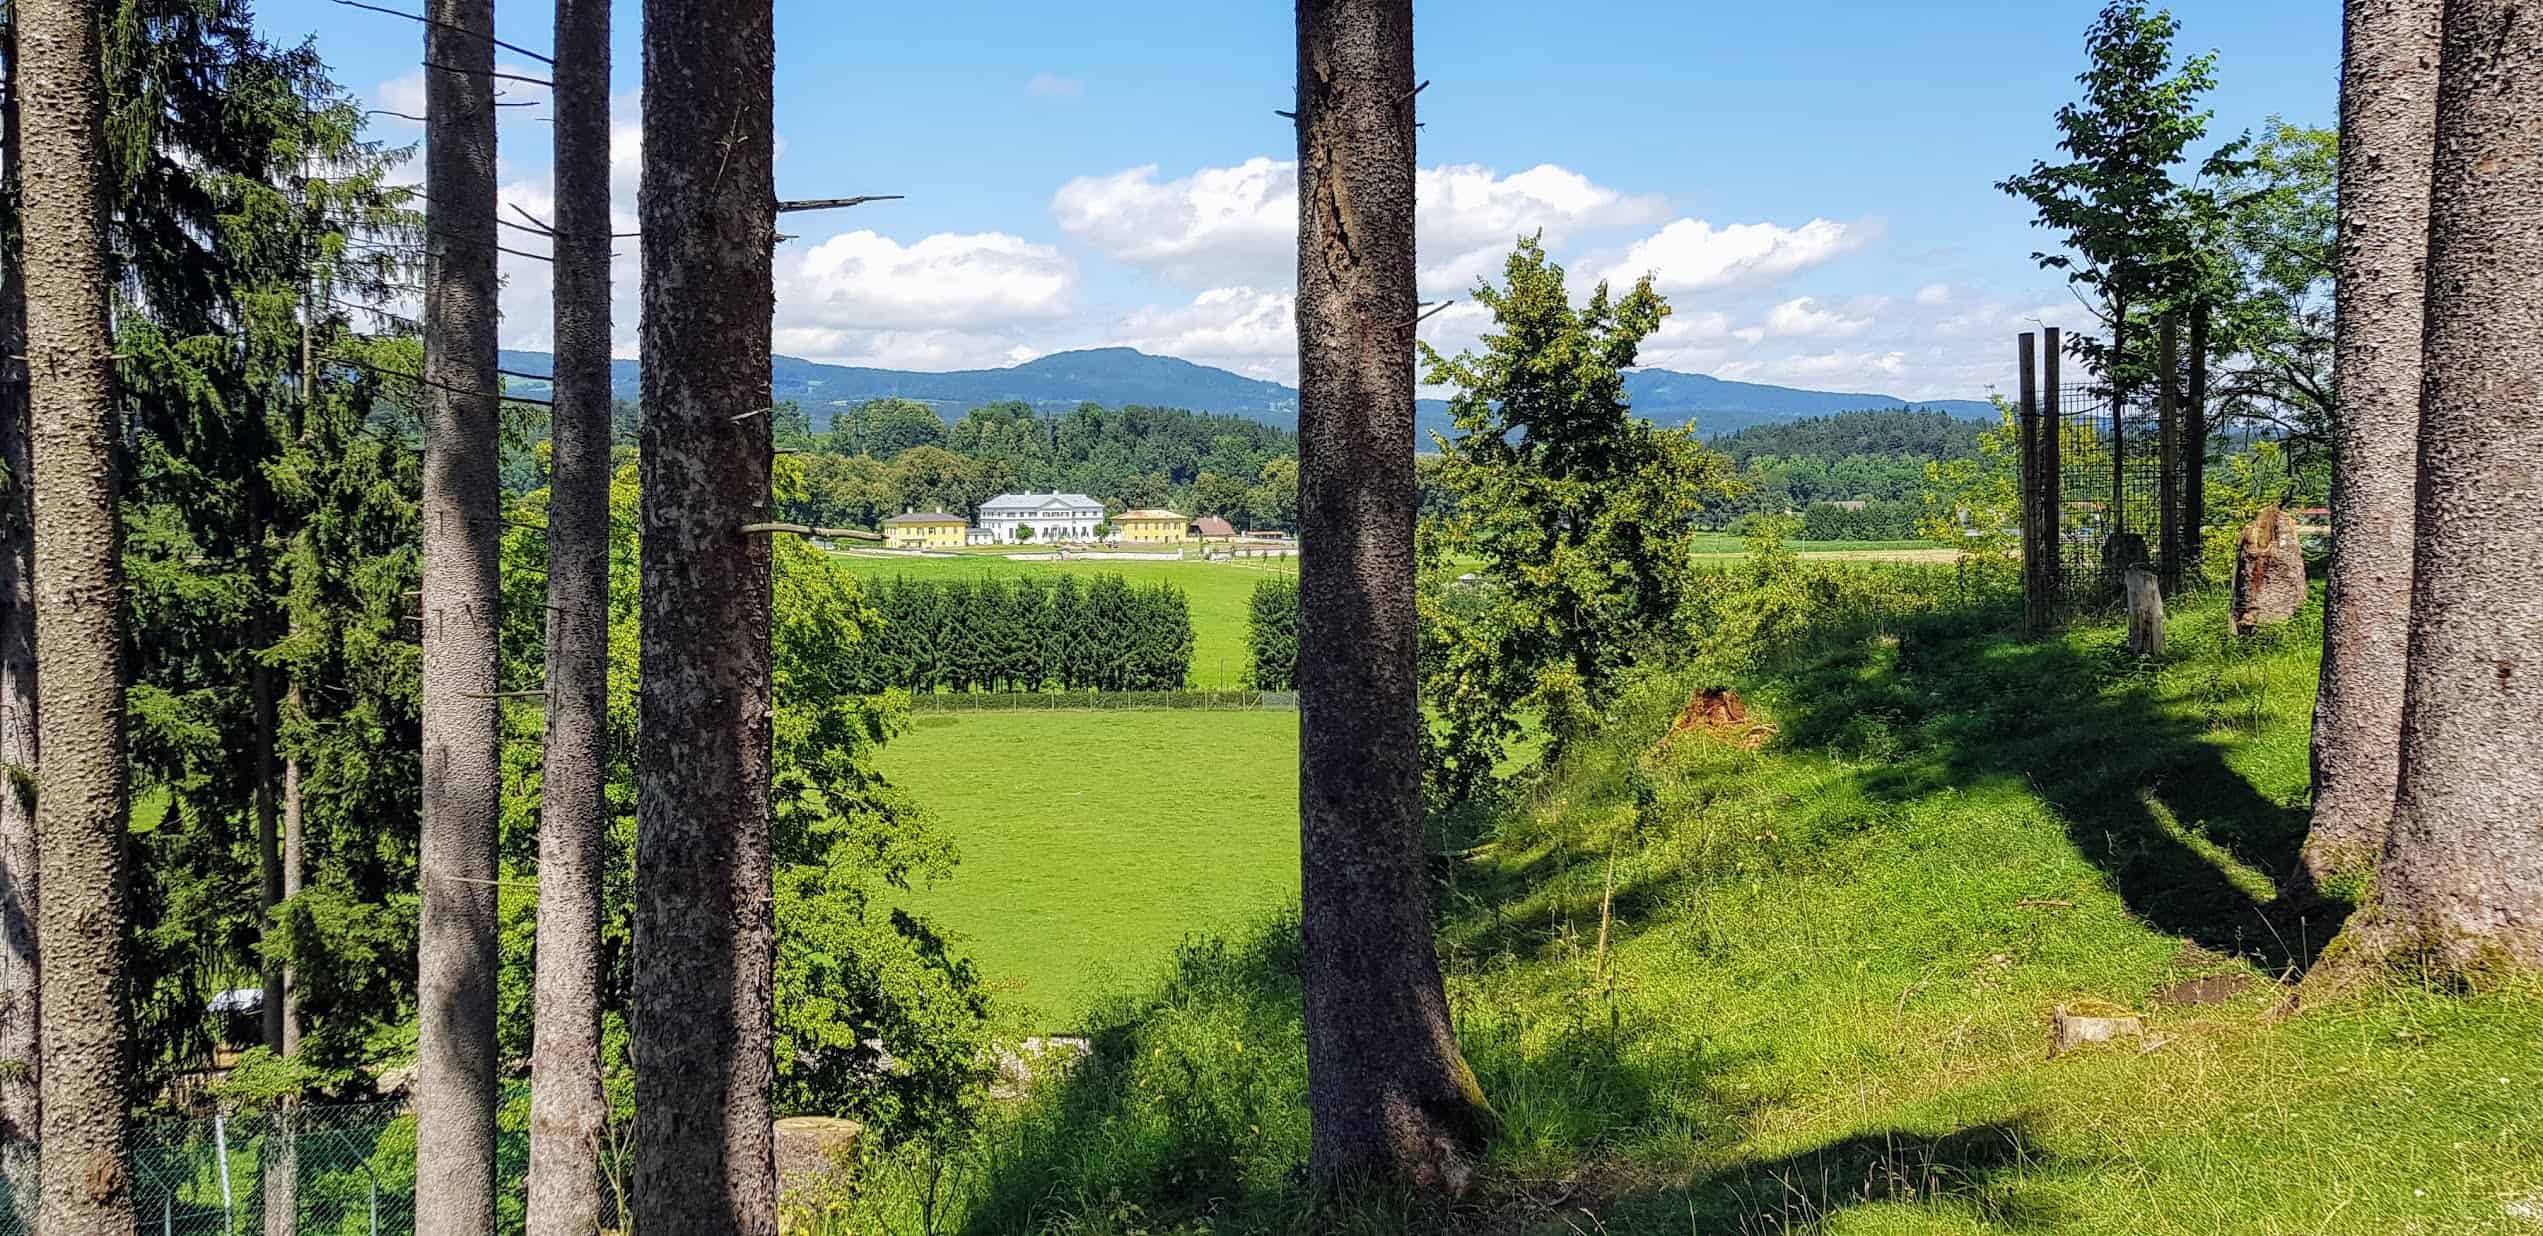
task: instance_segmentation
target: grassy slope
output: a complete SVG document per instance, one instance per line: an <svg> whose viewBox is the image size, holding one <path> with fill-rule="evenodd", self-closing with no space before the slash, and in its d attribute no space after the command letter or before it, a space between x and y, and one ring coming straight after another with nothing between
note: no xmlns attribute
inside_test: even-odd
<svg viewBox="0 0 2543 1236"><path fill-rule="evenodd" d="M884 750L879 768L940 816L962 850L956 877L906 900L955 933L1008 1005L1037 1030L1073 1029L1079 1024L1091 994L1106 985L1149 984L1186 932L1232 931L1296 894L1299 880L1296 771L1297 714L1293 711L1064 711L926 716Z"/></svg>
<svg viewBox="0 0 2543 1236"><path fill-rule="evenodd" d="M2543 993L2526 986L2455 998L2401 987L2272 1023L2273 978L2318 949L2342 910L2279 896L2301 829L2316 616L2248 649L2228 646L2213 601L2174 618L2171 658L2149 667L2122 658L2109 624L2037 644L1926 623L1742 685L1782 732L1758 753L1697 736L1659 745L1680 691L1656 691L1494 831L1445 889L1442 946L1468 1055L1509 1126L1476 1198L1440 1226L1468 1232L1768 1232L2505 1233L2543 1230ZM1184 949L1178 975L1146 1000L1110 1005L1098 1059L1006 1126L972 1200L971 1231L1401 1231L1401 1217L1305 1220L1293 1174L1306 1146L1292 928L1276 922L1235 944ZM2047 1060L2048 1018L2059 1003L2091 999L2146 1011L2155 1050L2098 1048ZM2154 998L2169 983L2240 974L2253 986L2223 1005L2169 1008ZM1610 850L1616 855L1611 951L1602 965L1595 946Z"/></svg>
<svg viewBox="0 0 2543 1236"><path fill-rule="evenodd" d="M1236 563L1137 561L1104 561L1030 562L977 554L948 558L885 559L842 554L834 557L861 578L921 577L948 578L1004 577L1027 572L1062 572L1084 576L1118 573L1134 584L1170 583L1185 593L1195 634L1191 685L1203 689L1228 689L1240 686L1247 658L1246 620L1253 587L1272 574L1294 571L1294 561L1274 559Z"/></svg>

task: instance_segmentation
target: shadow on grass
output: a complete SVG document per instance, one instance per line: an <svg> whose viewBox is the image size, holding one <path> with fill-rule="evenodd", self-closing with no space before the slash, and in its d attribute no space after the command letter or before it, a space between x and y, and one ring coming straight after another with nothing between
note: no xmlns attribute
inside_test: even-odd
<svg viewBox="0 0 2543 1236"><path fill-rule="evenodd" d="M1998 778L2021 781L2059 818L2080 854L2106 873L2129 909L2156 929L2273 970L2305 969L2335 933L2351 907L2319 896L2305 881L2298 856L2307 828L2306 811L2271 800L2230 764L2210 733L2238 724L2231 690L2218 686L2204 706L2178 692L2167 699L2160 664L2141 662L2088 636L2029 641L1945 619L1905 627L1894 640L1864 643L1789 673L1780 686L1783 746L1869 753L1880 757L1858 775L1866 796L1901 803ZM2223 650L2224 661L2267 654L2265 646Z"/></svg>
<svg viewBox="0 0 2543 1236"><path fill-rule="evenodd" d="M1740 1163L1701 1175L1686 1185L1619 1197L1607 1208L1600 1230L1775 1234L1813 1230L1846 1209L1875 1205L1941 1208L1982 1225L2011 1232L2052 1229L2059 1217L2013 1189L2012 1179L2050 1163L2019 1117L1938 1134L1893 1129L1856 1135L1774 1159ZM1532 1230L1563 1230L1538 1223Z"/></svg>
<svg viewBox="0 0 2543 1236"><path fill-rule="evenodd" d="M972 1233L1382 1232L1467 1230L1473 1211L1413 1215L1386 1207L1317 1208L1306 1186L1308 1136L1297 921L1283 916L1234 941L1189 939L1162 980L1138 999L1119 999L1097 1011L1090 1055L1065 1077L1043 1087L990 1135L962 1230ZM1539 1168L1558 1173L1607 1146L1680 1132L1687 1143L1754 1114L1724 1106L1708 1079L1738 1063L1652 1013L1579 1005L1570 1019L1551 1022L1502 1011L1464 1010L1460 1030L1468 1061L1505 1123L1494 1151L1495 1177L1524 1179Z"/></svg>

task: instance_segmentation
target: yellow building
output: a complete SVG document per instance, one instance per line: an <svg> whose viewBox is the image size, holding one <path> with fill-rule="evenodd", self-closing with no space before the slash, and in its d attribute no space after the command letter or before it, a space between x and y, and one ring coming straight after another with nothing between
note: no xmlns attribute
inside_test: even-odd
<svg viewBox="0 0 2543 1236"><path fill-rule="evenodd" d="M1141 509L1124 512L1113 519L1115 540L1127 544L1174 544L1188 541L1188 521L1186 516L1169 510Z"/></svg>
<svg viewBox="0 0 2543 1236"><path fill-rule="evenodd" d="M959 548L965 544L968 521L961 516L940 512L902 514L882 521L886 546L893 548L916 549Z"/></svg>

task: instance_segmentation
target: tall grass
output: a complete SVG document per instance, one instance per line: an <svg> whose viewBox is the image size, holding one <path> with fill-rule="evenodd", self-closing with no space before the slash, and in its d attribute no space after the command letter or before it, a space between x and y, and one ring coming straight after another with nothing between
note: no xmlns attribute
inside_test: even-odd
<svg viewBox="0 0 2543 1236"><path fill-rule="evenodd" d="M2445 1233L2543 1230L2543 989L2524 979L2461 996L2401 984L2281 1018L2286 989L2349 910L2296 881L2319 616L2251 641L2228 637L2220 601L2197 598L2174 615L2166 657L2134 659L2108 620L2031 642L2007 634L2002 594L1932 568L1825 579L1791 562L1739 567L1750 596L1716 598L1683 673L1653 676L1435 871L1441 953L1464 1047L1507 1126L1474 1193L1443 1212L1317 1206L1302 1178L1307 1143L1295 921L1276 917L1229 939L1188 939L1161 984L1097 1008L1091 1059L992 1118L945 1229L971 1232L1824 1232ZM1728 683L1778 728L1760 749L1698 732L1667 737L1689 690ZM2142 1014L2146 1036L2049 1058L2050 1014L2088 1000Z"/></svg>

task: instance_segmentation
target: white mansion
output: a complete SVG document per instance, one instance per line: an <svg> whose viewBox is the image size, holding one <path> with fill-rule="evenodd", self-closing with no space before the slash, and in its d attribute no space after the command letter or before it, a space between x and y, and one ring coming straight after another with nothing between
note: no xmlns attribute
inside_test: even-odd
<svg viewBox="0 0 2543 1236"><path fill-rule="evenodd" d="M995 543L1074 541L1094 540L1097 526L1106 518L1102 503L1081 493L1027 493L1002 494L982 504L978 511L978 527Z"/></svg>

